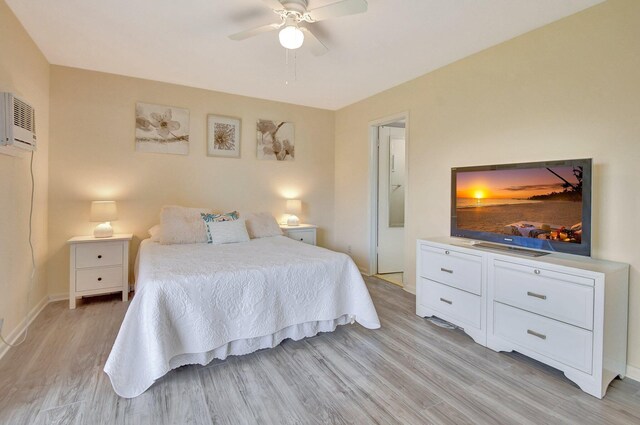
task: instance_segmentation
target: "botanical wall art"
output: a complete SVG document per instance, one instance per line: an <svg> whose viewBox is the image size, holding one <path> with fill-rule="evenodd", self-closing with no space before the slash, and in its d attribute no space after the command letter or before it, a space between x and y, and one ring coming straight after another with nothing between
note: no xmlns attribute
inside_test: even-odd
<svg viewBox="0 0 640 425"><path fill-rule="evenodd" d="M210 115L207 116L207 154L210 156L233 157L240 158L240 148L241 120L238 118Z"/></svg>
<svg viewBox="0 0 640 425"><path fill-rule="evenodd" d="M285 122L276 122L268 120L259 120L257 123L257 153L258 159L285 161L286 160L291 161L295 159L294 140L294 127L293 123Z"/></svg>
<svg viewBox="0 0 640 425"><path fill-rule="evenodd" d="M135 133L136 141L136 150L142 152L147 152L177 154L187 155L189 152L189 110L175 107L142 103L136 103L136 129Z"/></svg>

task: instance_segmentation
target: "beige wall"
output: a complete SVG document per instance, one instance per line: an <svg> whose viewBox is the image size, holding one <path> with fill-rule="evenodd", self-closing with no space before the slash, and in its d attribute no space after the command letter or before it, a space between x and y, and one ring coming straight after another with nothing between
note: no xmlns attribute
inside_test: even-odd
<svg viewBox="0 0 640 425"><path fill-rule="evenodd" d="M33 105L36 111L36 127L38 142L38 149L34 156L35 194L34 201L33 240L36 253L37 272L28 309L26 304L31 271L30 251L28 243L28 222L31 187L29 171L29 156L25 151L19 158L0 154L0 318L6 319L1 333L6 338L21 324L27 313L47 295L44 263L47 255L47 208L48 174L49 80L49 64L8 7L5 2L0 0L0 91L14 92ZM0 342L0 352L5 347Z"/></svg>
<svg viewBox="0 0 640 425"><path fill-rule="evenodd" d="M75 235L91 234L96 223L89 223L90 200L111 199L118 201L120 219L113 223L115 232L135 233L134 247L147 235L147 229L159 222L158 215L162 205L208 206L223 211L235 209L270 211L279 218L285 210L285 196L297 197L303 201L302 221L317 224L319 243L326 246L333 236L334 166L334 112L108 74L56 66L51 67L51 134L52 146L50 158L50 244L49 287L52 294L66 294L68 290L68 249L64 241ZM190 155L136 153L134 143L135 101L177 106L190 109ZM293 162L259 161L256 156L256 121L261 118L295 122L296 158ZM206 157L206 116L211 113L242 118L241 159Z"/></svg>
<svg viewBox="0 0 640 425"><path fill-rule="evenodd" d="M593 257L631 263L629 364L640 366L640 264L639 233L636 226L640 203L640 33L640 0L610 0L605 3L532 32L345 108L336 113L336 217L336 248L344 250L351 244L358 265L368 268L368 122L403 111L410 112L408 202L405 251L405 265L408 277L407 290L415 289L415 240L421 237L447 235L449 230L450 167L457 166L588 157L594 158Z"/></svg>

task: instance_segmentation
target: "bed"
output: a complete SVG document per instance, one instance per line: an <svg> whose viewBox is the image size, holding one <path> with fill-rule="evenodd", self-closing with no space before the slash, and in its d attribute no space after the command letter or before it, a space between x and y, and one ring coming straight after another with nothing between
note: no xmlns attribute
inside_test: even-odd
<svg viewBox="0 0 640 425"><path fill-rule="evenodd" d="M299 242L282 235L223 245L199 244L163 245L147 239L140 246L136 267L136 293L130 305L104 369L118 395L128 398L139 396L170 370L189 364L207 364L216 358L224 359L229 355L241 355L276 346L286 338L297 340L324 332L331 332L339 325L356 322L367 328L375 329L380 327L379 319L365 284L355 264L347 255Z"/></svg>

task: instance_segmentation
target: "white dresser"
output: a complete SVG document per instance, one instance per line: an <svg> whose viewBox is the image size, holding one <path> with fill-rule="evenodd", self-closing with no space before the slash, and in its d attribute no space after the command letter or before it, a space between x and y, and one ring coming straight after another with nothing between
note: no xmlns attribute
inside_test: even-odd
<svg viewBox="0 0 640 425"><path fill-rule="evenodd" d="M309 224L302 224L295 226L284 225L279 225L285 236L311 245L316 245L316 234L317 226Z"/></svg>
<svg viewBox="0 0 640 425"><path fill-rule="evenodd" d="M76 298L78 297L118 292L122 291L122 300L127 302L129 287L128 277L129 253L129 244L132 238L132 234L117 234L108 238L96 238L92 236L80 236L72 238L67 242L70 246L70 281L69 308L73 310L76 306Z"/></svg>
<svg viewBox="0 0 640 425"><path fill-rule="evenodd" d="M532 258L507 252L478 249L468 240L452 238L438 238L417 241L417 314L423 317L434 315L459 326L477 342L497 351L516 351L563 371L567 377L588 393L599 398L603 397L610 382L617 376L624 377L626 370L628 292L629 265L558 253Z"/></svg>

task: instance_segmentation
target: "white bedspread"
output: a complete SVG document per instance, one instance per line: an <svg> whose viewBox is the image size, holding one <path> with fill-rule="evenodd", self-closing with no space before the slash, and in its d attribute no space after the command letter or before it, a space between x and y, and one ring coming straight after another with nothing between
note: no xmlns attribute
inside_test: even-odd
<svg viewBox="0 0 640 425"><path fill-rule="evenodd" d="M298 339L324 331L332 331L338 325L354 319L366 328L377 329L380 323L366 286L355 264L347 255L298 242L283 236L277 236L228 245L190 244L186 245L163 245L147 240L140 247L136 291L104 369L109 376L116 394L128 398L138 396L170 370L186 364L206 364L214 358L224 358L229 354L245 354L261 348L273 347L286 338Z"/></svg>

